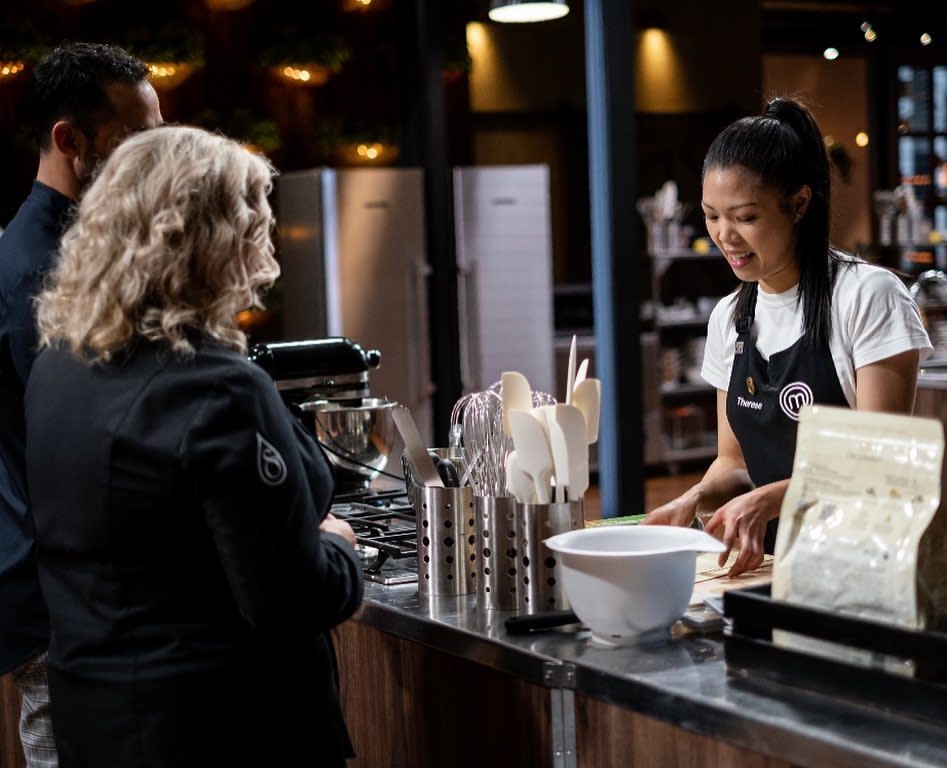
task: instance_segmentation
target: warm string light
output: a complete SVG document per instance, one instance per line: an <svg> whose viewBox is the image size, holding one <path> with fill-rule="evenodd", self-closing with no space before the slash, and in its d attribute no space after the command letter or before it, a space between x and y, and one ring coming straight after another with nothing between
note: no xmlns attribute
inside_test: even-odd
<svg viewBox="0 0 947 768"><path fill-rule="evenodd" d="M25 63L18 61L7 61L3 62L0 62L0 77L11 77L17 75L25 69Z"/></svg>
<svg viewBox="0 0 947 768"><path fill-rule="evenodd" d="M870 43L875 42L878 36L872 24L867 20L861 23L860 28L865 40ZM925 32L920 35L919 40L921 44L926 47L933 43L933 38L931 34Z"/></svg>
<svg viewBox="0 0 947 768"><path fill-rule="evenodd" d="M178 85L190 76L193 71L193 67L191 64L175 62L147 62L150 78L153 84L157 88L172 88Z"/></svg>
<svg viewBox="0 0 947 768"><path fill-rule="evenodd" d="M399 154L400 147L396 144L379 141L366 141L357 143L340 144L333 151L334 159L343 165L363 165L390 164L396 160Z"/></svg>
<svg viewBox="0 0 947 768"><path fill-rule="evenodd" d="M173 77L178 71L177 67L173 64L148 64L152 78L159 79Z"/></svg>
<svg viewBox="0 0 947 768"><path fill-rule="evenodd" d="M294 84L316 86L323 85L328 81L330 74L330 70L325 67L321 67L317 65L300 65L289 65L275 68L274 72L283 79Z"/></svg>
<svg viewBox="0 0 947 768"><path fill-rule="evenodd" d="M233 11L240 10L247 7L253 3L253 0L205 0L205 4L211 11Z"/></svg>
<svg viewBox="0 0 947 768"><path fill-rule="evenodd" d="M358 155L363 158L370 161L378 159L384 150L384 145L378 143L374 143L370 145L364 144L359 144L356 149Z"/></svg>
<svg viewBox="0 0 947 768"><path fill-rule="evenodd" d="M344 0L343 7L343 11L348 12L371 12L383 10L391 4L391 0Z"/></svg>

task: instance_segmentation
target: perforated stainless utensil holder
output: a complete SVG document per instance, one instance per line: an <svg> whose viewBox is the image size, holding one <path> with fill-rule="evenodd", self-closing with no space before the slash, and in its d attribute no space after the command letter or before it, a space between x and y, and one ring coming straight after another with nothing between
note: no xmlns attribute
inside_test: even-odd
<svg viewBox="0 0 947 768"><path fill-rule="evenodd" d="M473 495L471 486L447 488L429 486L421 488L420 502L416 509L417 524L419 593L431 595L460 595L474 593L476 580L475 549L476 534Z"/></svg>
<svg viewBox="0 0 947 768"><path fill-rule="evenodd" d="M503 610L514 610L517 606L516 594L517 588L517 564L515 500L511 497L474 496L476 539L476 588L479 606L486 609Z"/></svg>
<svg viewBox="0 0 947 768"><path fill-rule="evenodd" d="M517 556L518 560L516 595L519 613L532 613L551 610L567 610L571 607L566 597L562 586L561 569L555 553L544 544L545 539L557 534L584 527L584 511L583 500L563 503L537 504L515 503Z"/></svg>

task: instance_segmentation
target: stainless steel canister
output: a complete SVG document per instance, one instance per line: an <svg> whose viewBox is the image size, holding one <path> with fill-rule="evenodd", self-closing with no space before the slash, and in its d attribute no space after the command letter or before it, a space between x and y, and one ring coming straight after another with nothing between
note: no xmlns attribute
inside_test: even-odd
<svg viewBox="0 0 947 768"><path fill-rule="evenodd" d="M417 472L406 451L401 458L406 492L413 508L417 510L422 502L422 492L424 485L420 480ZM442 459L450 459L454 465L458 477L463 476L465 469L463 458L455 455L455 450L448 448L428 448L426 452L430 455L435 455Z"/></svg>
<svg viewBox="0 0 947 768"><path fill-rule="evenodd" d="M518 610L522 613L532 613L551 610L566 610L570 608L562 586L561 567L554 552L547 548L543 541L553 535L584 527L584 509L582 500L562 503L538 504L515 503L517 555L518 559L516 596Z"/></svg>
<svg viewBox="0 0 947 768"><path fill-rule="evenodd" d="M474 507L476 526L476 588L479 606L486 609L511 610L517 608L517 564L515 500L511 497L474 496Z"/></svg>
<svg viewBox="0 0 947 768"><path fill-rule="evenodd" d="M476 540L475 517L472 489L468 486L449 488L428 486L420 488L420 503L416 507L418 554L418 580L420 593L430 595L456 595L473 594L476 585L475 544Z"/></svg>

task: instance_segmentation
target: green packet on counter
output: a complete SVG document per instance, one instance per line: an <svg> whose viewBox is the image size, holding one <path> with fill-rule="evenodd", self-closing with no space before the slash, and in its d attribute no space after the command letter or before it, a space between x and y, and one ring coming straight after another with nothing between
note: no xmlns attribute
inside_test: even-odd
<svg viewBox="0 0 947 768"><path fill-rule="evenodd" d="M636 525L644 519L645 513L640 514L586 521L585 528L619 525Z"/></svg>

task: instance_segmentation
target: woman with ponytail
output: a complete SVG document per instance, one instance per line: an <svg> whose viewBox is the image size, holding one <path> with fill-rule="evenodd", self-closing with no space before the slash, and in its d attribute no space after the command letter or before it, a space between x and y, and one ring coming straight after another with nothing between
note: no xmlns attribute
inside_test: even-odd
<svg viewBox="0 0 947 768"><path fill-rule="evenodd" d="M733 548L740 549L729 571L731 577L760 566L764 553L773 553L780 509L792 469L800 407L816 404L907 414L913 410L919 360L932 350L916 304L896 274L839 250L830 243L830 164L821 132L811 112L798 101L778 97L770 102L761 116L738 119L719 134L708 149L702 169L702 206L708 233L740 281L739 289L719 302L710 317L701 376L717 390L718 455L700 481L682 495L648 514L645 523L693 525L698 516L711 515L705 530L720 533L728 549L720 557L723 565Z"/></svg>

